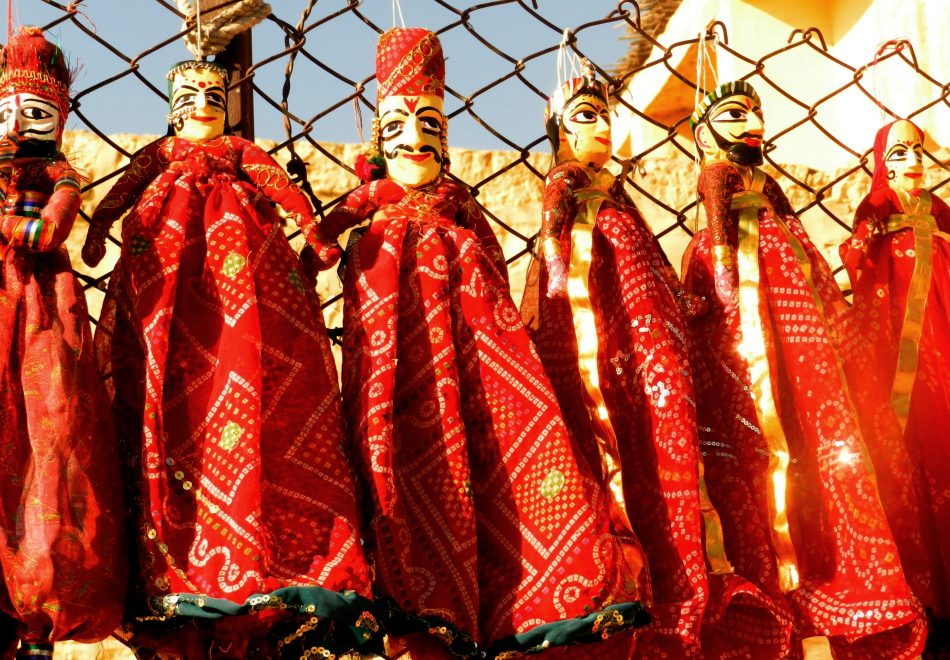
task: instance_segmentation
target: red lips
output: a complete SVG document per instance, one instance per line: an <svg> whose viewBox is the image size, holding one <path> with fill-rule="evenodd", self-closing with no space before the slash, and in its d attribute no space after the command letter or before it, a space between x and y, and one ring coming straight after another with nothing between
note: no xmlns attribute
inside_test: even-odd
<svg viewBox="0 0 950 660"><path fill-rule="evenodd" d="M215 122L216 118L214 117L205 116L191 115L191 119L202 122L207 123Z"/></svg>
<svg viewBox="0 0 950 660"><path fill-rule="evenodd" d="M601 137L595 137L594 139L598 142L605 145L610 145L611 143L610 139Z"/></svg>
<svg viewBox="0 0 950 660"><path fill-rule="evenodd" d="M412 154L406 153L400 154L405 158L409 159L416 162L421 162L425 160L434 157L429 153Z"/></svg>

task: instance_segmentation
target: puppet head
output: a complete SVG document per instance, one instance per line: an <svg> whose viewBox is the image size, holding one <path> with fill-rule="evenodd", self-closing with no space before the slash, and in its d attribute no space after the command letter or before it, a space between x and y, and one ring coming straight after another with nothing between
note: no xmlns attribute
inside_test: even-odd
<svg viewBox="0 0 950 660"><path fill-rule="evenodd" d="M726 160L741 166L757 166L763 163L762 148L764 121L759 97L751 85L744 81L735 81L721 85L707 93L689 120L696 144L704 162L716 160Z"/></svg>
<svg viewBox="0 0 950 660"><path fill-rule="evenodd" d="M447 140L447 122L443 110L445 66L441 44L435 33L419 28L394 28L381 35L376 53L376 75L378 84L377 113L374 122L373 142L378 148L384 161L388 178L410 187L422 186L434 181L448 164Z"/></svg>
<svg viewBox="0 0 950 660"><path fill-rule="evenodd" d="M178 64L170 70L167 76L169 83L169 100L170 112L167 117L168 122L178 137L193 142L204 142L219 137L225 133L227 119L226 98L227 71L222 67L214 63L201 61L186 61Z"/></svg>
<svg viewBox="0 0 950 660"><path fill-rule="evenodd" d="M60 47L46 40L41 29L36 27L22 27L3 50L0 56L0 120L3 124L3 134L14 133L27 140L49 141L59 144L69 108L69 90L71 74Z"/></svg>
<svg viewBox="0 0 950 660"><path fill-rule="evenodd" d="M898 120L881 128L876 135L874 150L874 165L872 190L888 186L895 190L909 192L922 186L923 176L923 146L924 134L917 126L908 120Z"/></svg>
<svg viewBox="0 0 950 660"><path fill-rule="evenodd" d="M565 81L552 95L545 110L545 126L558 164L574 160L595 170L601 169L610 158L612 151L607 86L603 83L596 81L592 66L585 59L583 76Z"/></svg>

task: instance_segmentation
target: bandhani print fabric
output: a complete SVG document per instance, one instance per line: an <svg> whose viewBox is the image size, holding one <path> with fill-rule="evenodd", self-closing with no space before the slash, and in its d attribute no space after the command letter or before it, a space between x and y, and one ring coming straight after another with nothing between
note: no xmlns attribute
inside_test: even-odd
<svg viewBox="0 0 950 660"><path fill-rule="evenodd" d="M852 238L841 246L842 259L852 282L853 300L849 353L866 385L867 397L894 410L903 432L881 437L881 442L869 442L869 452L878 469L882 497L909 582L929 613L944 625L950 624L950 435L946 422L950 409L950 246L950 209L938 196L918 187L907 192L888 185L883 149L893 122L880 130L875 146L875 176L871 191L856 210Z"/></svg>
<svg viewBox="0 0 950 660"><path fill-rule="evenodd" d="M127 569L125 557L122 492L116 479L118 456L107 396L95 367L85 298L63 245L79 209L79 177L53 143L20 145L13 135L0 141L0 198L4 207L0 228L0 460L0 570L5 586L0 595L0 624L0 643L43 643L69 639L94 643L108 636L119 623L123 608Z"/></svg>
<svg viewBox="0 0 950 660"><path fill-rule="evenodd" d="M365 184L348 195L320 224L318 238L331 245L344 230L370 218L368 229L350 249L344 280L343 399L368 492L368 545L376 570L375 591L393 607L393 629L427 629L460 656L482 652L509 654L539 650L576 641L599 640L616 631L646 623L640 602L649 592L641 550L634 538L621 538L611 533L606 496L568 437L551 388L508 291L503 255L493 232L466 188L440 177L427 186L407 189L388 179Z"/></svg>
<svg viewBox="0 0 950 660"><path fill-rule="evenodd" d="M695 404L688 355L689 344L684 315L698 313L702 302L685 295L682 286L636 207L623 190L621 181L602 169L596 173L574 161L555 166L547 175L540 240L557 239L569 271L565 295L546 296L549 274L542 258L533 262L521 308L570 430L593 465L602 466L606 484L616 483L617 500L644 547L650 569L654 604L652 625L636 637L636 657L715 657L728 652L751 657L779 657L789 652L790 617L783 605L733 573L714 534L718 526L715 511L701 502ZM591 316L593 337L574 330L585 325L585 316Z"/></svg>
<svg viewBox="0 0 950 660"><path fill-rule="evenodd" d="M283 646L351 629L354 634L333 641L345 650L379 629L366 607L371 576L362 554L353 474L342 449L343 427L337 381L318 301L284 235L272 201L307 228L312 217L309 203L269 155L245 139L225 135L202 144L168 136L142 149L96 211L92 227L99 232L130 208L122 227L123 248L111 281L95 341L100 370L109 385L125 454L137 521L138 569L134 603L133 644L187 657L207 652L253 655L277 638Z"/></svg>
<svg viewBox="0 0 950 660"><path fill-rule="evenodd" d="M737 167L722 161L705 166L698 182L710 227L696 234L684 258L686 288L712 302L709 312L692 322L695 349L692 353L700 434L709 493L722 518L727 554L737 573L751 579L774 599L786 598L795 616L794 641L830 648L836 658L901 658L918 656L923 646L924 628L918 604L908 588L880 500L858 419L840 361L840 317L847 307L827 265L815 249L775 180L754 167L751 186Z"/></svg>
<svg viewBox="0 0 950 660"><path fill-rule="evenodd" d="M84 294L64 246L80 208L80 179L58 147L69 106L70 74L60 47L46 40L40 27L21 27L0 52L0 102L5 114L0 146L0 388L0 578L0 656L51 656L54 642L69 640L96 642L108 636L121 620L127 579L122 492L116 478L118 467L117 446L106 393L96 371Z"/></svg>

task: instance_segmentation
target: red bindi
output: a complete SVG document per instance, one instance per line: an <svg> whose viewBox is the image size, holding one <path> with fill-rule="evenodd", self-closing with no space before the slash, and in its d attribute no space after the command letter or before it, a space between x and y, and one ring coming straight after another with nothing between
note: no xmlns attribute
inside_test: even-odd
<svg viewBox="0 0 950 660"><path fill-rule="evenodd" d="M204 88L206 85L206 83L204 82L199 82L198 84L199 88Z"/></svg>

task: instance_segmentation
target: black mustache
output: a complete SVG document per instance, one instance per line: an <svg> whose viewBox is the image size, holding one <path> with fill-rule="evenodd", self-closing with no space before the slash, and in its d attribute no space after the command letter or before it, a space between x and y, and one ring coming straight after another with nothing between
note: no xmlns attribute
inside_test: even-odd
<svg viewBox="0 0 950 660"><path fill-rule="evenodd" d="M442 161L442 156L435 148L429 145L425 145L419 148L417 152L412 146L405 144L400 144L395 146L392 150L386 151L384 149L384 155L386 158L391 160L396 158L400 150L405 151L408 153L429 153L433 154L435 162L440 164Z"/></svg>

